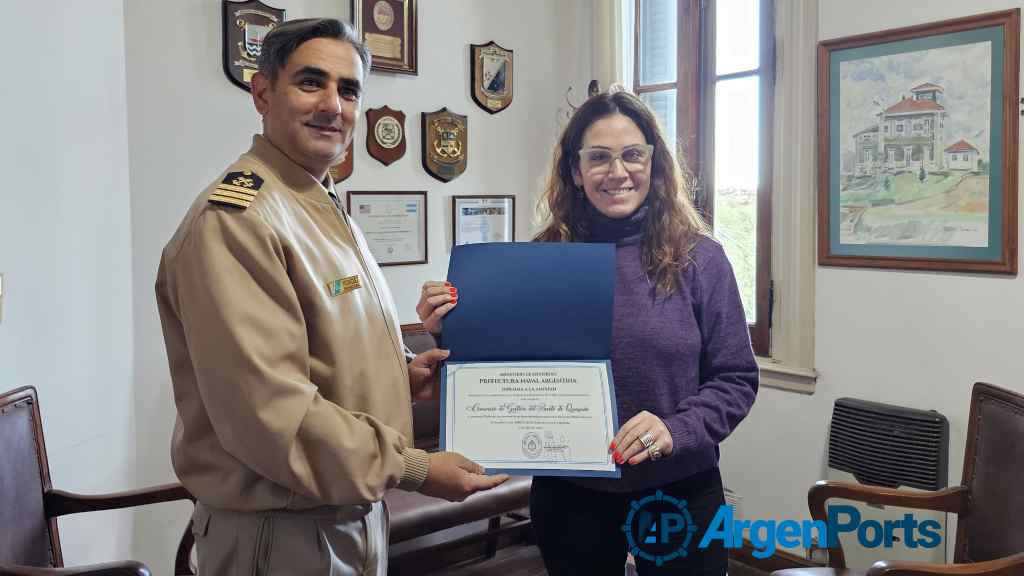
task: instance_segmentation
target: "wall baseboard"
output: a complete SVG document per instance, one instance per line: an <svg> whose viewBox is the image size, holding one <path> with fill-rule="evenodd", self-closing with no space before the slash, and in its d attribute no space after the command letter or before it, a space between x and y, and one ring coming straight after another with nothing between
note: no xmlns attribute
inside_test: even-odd
<svg viewBox="0 0 1024 576"><path fill-rule="evenodd" d="M755 548L748 538L744 538L742 548L730 550L730 559L767 573L782 569L797 568L822 567L821 564L795 554L777 549L771 556L764 558L758 558L753 555Z"/></svg>

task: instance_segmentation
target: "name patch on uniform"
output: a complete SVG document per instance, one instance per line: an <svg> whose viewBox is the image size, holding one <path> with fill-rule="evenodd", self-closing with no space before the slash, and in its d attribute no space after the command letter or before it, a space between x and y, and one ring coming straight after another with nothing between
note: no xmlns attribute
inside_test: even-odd
<svg viewBox="0 0 1024 576"><path fill-rule="evenodd" d="M361 281L358 275L348 277L339 279L327 283L328 291L332 297L338 296L355 290L361 288Z"/></svg>
<svg viewBox="0 0 1024 576"><path fill-rule="evenodd" d="M226 205L242 208L248 208L257 195L264 182L260 176L249 170L229 172L210 195L208 199L211 203Z"/></svg>

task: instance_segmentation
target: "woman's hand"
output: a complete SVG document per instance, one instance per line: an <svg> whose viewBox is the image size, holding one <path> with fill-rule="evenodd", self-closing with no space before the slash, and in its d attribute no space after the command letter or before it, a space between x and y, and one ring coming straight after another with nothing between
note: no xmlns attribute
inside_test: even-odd
<svg viewBox="0 0 1024 576"><path fill-rule="evenodd" d="M458 296L457 289L448 282L434 281L427 281L423 285L419 302L416 307L417 314L427 331L433 334L439 334L441 330L441 319L457 304Z"/></svg>
<svg viewBox="0 0 1024 576"><path fill-rule="evenodd" d="M673 453L673 439L668 429L660 418L647 411L641 411L625 423L616 435L610 447L616 462L621 465L627 462L631 465L636 465L649 459L655 460ZM644 442L649 442L650 449L645 447Z"/></svg>

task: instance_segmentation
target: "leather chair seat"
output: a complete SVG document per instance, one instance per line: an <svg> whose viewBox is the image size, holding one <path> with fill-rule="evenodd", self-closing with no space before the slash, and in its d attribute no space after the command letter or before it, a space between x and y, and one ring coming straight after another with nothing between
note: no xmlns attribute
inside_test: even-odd
<svg viewBox="0 0 1024 576"><path fill-rule="evenodd" d="M493 517L528 506L532 477L514 476L496 488L474 494L462 502L451 502L417 493L390 489L383 497L390 514L390 540L392 544L408 540L464 524Z"/></svg>
<svg viewBox="0 0 1024 576"><path fill-rule="evenodd" d="M385 493L384 501L388 508L390 520L390 545L408 542L410 544L392 548L391 561L401 558L414 562L417 555L434 548L451 544L467 537L453 534L438 534L446 530L483 520L490 520L490 526L469 536L489 542L487 556L493 556L497 541L492 535L501 516L528 507L532 477L513 477L496 488L474 494L462 502L451 502L414 492L390 490ZM415 402L412 407L414 443L415 447L430 451L437 449L440 432L440 405L438 400ZM403 342L415 353L421 353L435 347L435 340L420 324L402 325ZM428 542L409 542L427 536Z"/></svg>

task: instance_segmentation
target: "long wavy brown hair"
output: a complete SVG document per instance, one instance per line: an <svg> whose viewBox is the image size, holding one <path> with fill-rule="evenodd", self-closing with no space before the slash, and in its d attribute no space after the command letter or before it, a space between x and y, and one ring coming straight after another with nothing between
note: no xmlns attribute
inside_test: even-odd
<svg viewBox="0 0 1024 576"><path fill-rule="evenodd" d="M581 186L576 185L573 176L579 169L579 156L585 131L597 121L615 114L621 114L631 119L644 135L647 144L654 144L648 200L648 208L641 247L642 263L658 294L663 296L672 295L679 287L679 272L690 263L689 254L701 234L709 234L708 227L695 208L691 199L692 179L679 164L668 146L654 114L643 101L631 93L620 91L611 93L600 93L590 98L575 111L555 147L551 171L544 191L538 205L538 215L544 229L534 237L534 241L555 242L587 241L589 237L589 223L586 211L587 200Z"/></svg>

